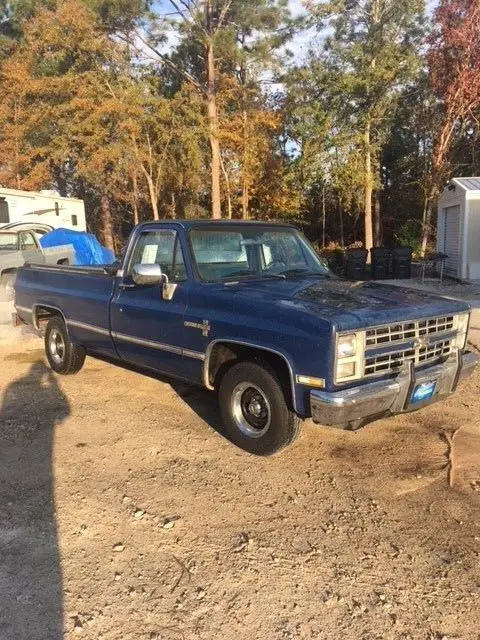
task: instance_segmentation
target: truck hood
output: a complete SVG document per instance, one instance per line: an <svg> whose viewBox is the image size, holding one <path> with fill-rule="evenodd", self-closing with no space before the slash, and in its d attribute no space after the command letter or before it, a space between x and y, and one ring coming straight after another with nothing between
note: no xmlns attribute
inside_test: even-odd
<svg viewBox="0 0 480 640"><path fill-rule="evenodd" d="M231 288L232 294L235 287L237 296L263 300L264 305L273 304L281 307L285 311L287 307L316 316L333 325L340 331L362 328L367 326L399 321L411 320L461 312L469 309L469 305L464 302L427 293L422 291L389 285L369 282L353 282L335 278L314 277L282 280L245 281Z"/></svg>

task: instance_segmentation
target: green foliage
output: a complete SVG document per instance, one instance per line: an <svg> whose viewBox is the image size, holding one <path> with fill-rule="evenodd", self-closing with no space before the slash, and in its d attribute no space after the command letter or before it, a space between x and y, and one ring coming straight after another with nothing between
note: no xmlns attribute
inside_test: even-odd
<svg viewBox="0 0 480 640"><path fill-rule="evenodd" d="M421 246L422 226L420 220L409 220L396 232L394 234L394 238L397 245L400 246L411 247L413 250L413 256L416 258L420 256Z"/></svg>

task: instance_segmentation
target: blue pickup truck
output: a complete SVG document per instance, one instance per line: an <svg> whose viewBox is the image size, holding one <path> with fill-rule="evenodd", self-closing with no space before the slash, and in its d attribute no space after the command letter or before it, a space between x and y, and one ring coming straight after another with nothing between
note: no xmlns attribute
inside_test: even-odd
<svg viewBox="0 0 480 640"><path fill-rule="evenodd" d="M301 419L312 418L316 423L354 429L378 417L418 409L453 393L461 379L472 372L478 357L466 350L470 310L466 303L384 284L352 282L335 277L302 235L292 225L257 222L191 220L151 222L135 227L120 262L103 267L27 265L18 270L15 299L17 319L44 331L46 355L53 370L60 374L74 374L82 368L86 354L98 355L217 390L225 434L236 444L254 454L270 455L293 441L298 433Z"/></svg>

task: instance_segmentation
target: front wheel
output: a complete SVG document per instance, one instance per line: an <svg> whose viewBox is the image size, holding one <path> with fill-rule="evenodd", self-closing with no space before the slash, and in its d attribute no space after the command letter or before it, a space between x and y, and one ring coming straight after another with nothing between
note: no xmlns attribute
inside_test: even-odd
<svg viewBox="0 0 480 640"><path fill-rule="evenodd" d="M219 404L226 435L236 445L253 454L265 456L273 454L291 443L298 435L300 422L298 416L288 407L282 385L275 373L267 364L245 361L234 365L226 372L220 384L219 393Z"/></svg>
<svg viewBox="0 0 480 640"><path fill-rule="evenodd" d="M51 368L57 373L67 375L77 373L83 366L86 354L85 350L82 346L72 343L69 337L67 329L62 318L55 316L50 319L47 325L45 333L45 350L47 358Z"/></svg>

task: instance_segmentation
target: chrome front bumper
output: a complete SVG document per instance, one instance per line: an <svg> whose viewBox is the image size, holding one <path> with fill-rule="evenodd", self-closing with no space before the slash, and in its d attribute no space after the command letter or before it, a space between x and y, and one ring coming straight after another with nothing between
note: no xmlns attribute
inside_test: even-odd
<svg viewBox="0 0 480 640"><path fill-rule="evenodd" d="M415 410L444 398L454 392L459 381L465 378L472 373L479 360L478 356L471 352L461 353L455 350L445 362L416 371L412 362L407 364L395 379L374 381L364 385L335 392L328 392L317 390L311 391L311 414L314 422L329 426L360 426L361 422L370 418ZM413 404L409 401L416 385L436 380L435 396L425 401Z"/></svg>

